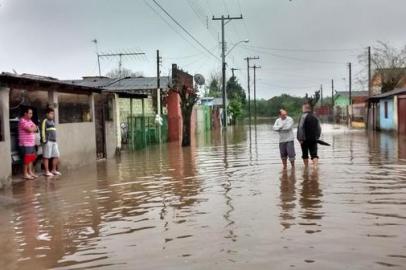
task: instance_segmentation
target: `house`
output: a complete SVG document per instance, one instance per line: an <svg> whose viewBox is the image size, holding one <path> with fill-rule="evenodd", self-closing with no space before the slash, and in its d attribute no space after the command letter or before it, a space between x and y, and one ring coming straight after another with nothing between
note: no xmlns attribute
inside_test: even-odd
<svg viewBox="0 0 406 270"><path fill-rule="evenodd" d="M21 163L18 153L17 131L18 121L23 107L33 107L34 114L33 121L37 123L45 117L45 111L48 106L52 106L55 110L55 119L58 131L58 141L63 161L62 168L71 168L84 165L101 157L106 158L114 156L115 150L120 146L117 142L115 134L117 134L119 117L116 112L118 104L115 93L103 92L101 88L75 84L49 77L25 74L0 73L0 160L0 186L11 184L11 175L16 175L20 171Z"/></svg>
<svg viewBox="0 0 406 270"><path fill-rule="evenodd" d="M365 127L367 116L368 97L369 95L368 91L352 91L351 96L352 104L352 108L350 105L349 91L336 91L336 94L334 98L334 110L336 122L344 122L344 123L348 121L348 115L352 115L352 126L361 128Z"/></svg>
<svg viewBox="0 0 406 270"><path fill-rule="evenodd" d="M369 99L370 104L369 113L369 125L372 129L385 131L396 132L402 135L406 135L406 88L400 88L377 95L373 96Z"/></svg>
<svg viewBox="0 0 406 270"><path fill-rule="evenodd" d="M95 77L85 77L81 80L75 80L67 81L75 85L88 86L102 88L103 91L116 94L118 98L118 106L120 122L120 132L117 136L122 145L132 148L140 149L145 147L149 144L155 143L162 139L166 142L167 132L167 122L164 118L165 131L158 130L154 120L157 113L167 115L166 108L162 106L162 97L165 98L169 90L169 86L171 82L169 77L160 77L160 92L157 91L157 85L158 81L157 77L138 77L112 78L93 76Z"/></svg>

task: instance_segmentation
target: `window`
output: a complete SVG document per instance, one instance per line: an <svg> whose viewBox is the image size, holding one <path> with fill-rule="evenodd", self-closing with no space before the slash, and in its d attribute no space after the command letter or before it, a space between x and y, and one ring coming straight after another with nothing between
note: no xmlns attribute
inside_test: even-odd
<svg viewBox="0 0 406 270"><path fill-rule="evenodd" d="M70 123L87 122L91 122L92 118L90 104L90 96L83 94L73 94L59 93L58 96L59 123Z"/></svg>
<svg viewBox="0 0 406 270"><path fill-rule="evenodd" d="M386 100L384 103L384 115L385 119L388 119L388 103Z"/></svg>

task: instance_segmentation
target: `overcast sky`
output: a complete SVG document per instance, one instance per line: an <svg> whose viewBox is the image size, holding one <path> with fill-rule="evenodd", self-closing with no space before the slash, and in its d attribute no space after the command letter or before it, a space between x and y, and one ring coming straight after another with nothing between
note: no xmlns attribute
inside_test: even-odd
<svg viewBox="0 0 406 270"><path fill-rule="evenodd" d="M226 27L226 38L229 49L240 40L249 39L248 45L239 44L227 57L229 67L241 68L235 73L246 89L246 62L242 59L248 56L258 56L262 59L255 62L262 67L257 73L257 89L259 97L267 98L284 93L299 95L312 92L323 84L326 91L331 92L331 79L335 80L337 90L345 90L348 83L346 62L353 61L354 76L366 69L358 64L357 55L366 51L366 47L378 40L387 41L396 46L406 45L405 22L406 0L191 0L157 0L171 14L207 48L216 55L220 55L219 40L220 22L211 20L212 16L228 15L237 16L243 13L244 19L230 22ZM156 76L155 50L160 49L163 60L163 74L169 74L172 62L192 74L201 73L208 79L211 73L220 71L220 62L194 42L177 26L150 0L5 0L0 0L0 71L12 71L52 76L61 79L75 79L84 76L98 74L95 44L90 41L97 38L100 52L146 52L145 56L123 58L123 67L143 72L145 76ZM101 65L103 74L118 66L118 58L103 59Z"/></svg>

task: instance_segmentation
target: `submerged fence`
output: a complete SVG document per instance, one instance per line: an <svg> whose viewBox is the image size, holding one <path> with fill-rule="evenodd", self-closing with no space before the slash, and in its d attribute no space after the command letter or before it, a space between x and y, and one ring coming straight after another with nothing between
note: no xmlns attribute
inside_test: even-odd
<svg viewBox="0 0 406 270"><path fill-rule="evenodd" d="M156 124L154 116L130 116L127 118L128 128L128 145L131 150L137 150L145 148L150 145L162 143L166 143L168 140L168 122L166 116L162 116L163 120L162 125Z"/></svg>

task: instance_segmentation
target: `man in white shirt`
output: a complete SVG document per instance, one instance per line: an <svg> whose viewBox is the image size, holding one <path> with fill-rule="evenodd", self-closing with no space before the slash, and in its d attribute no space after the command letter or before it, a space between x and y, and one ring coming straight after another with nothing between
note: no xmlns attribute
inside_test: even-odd
<svg viewBox="0 0 406 270"><path fill-rule="evenodd" d="M294 122L292 118L288 116L288 114L286 110L281 109L279 113L279 118L275 122L274 127L273 125L273 130L279 132L279 147L282 161L283 165L283 168L287 168L287 159L289 158L290 162L293 168L295 165L295 156L294 139L293 128Z"/></svg>

